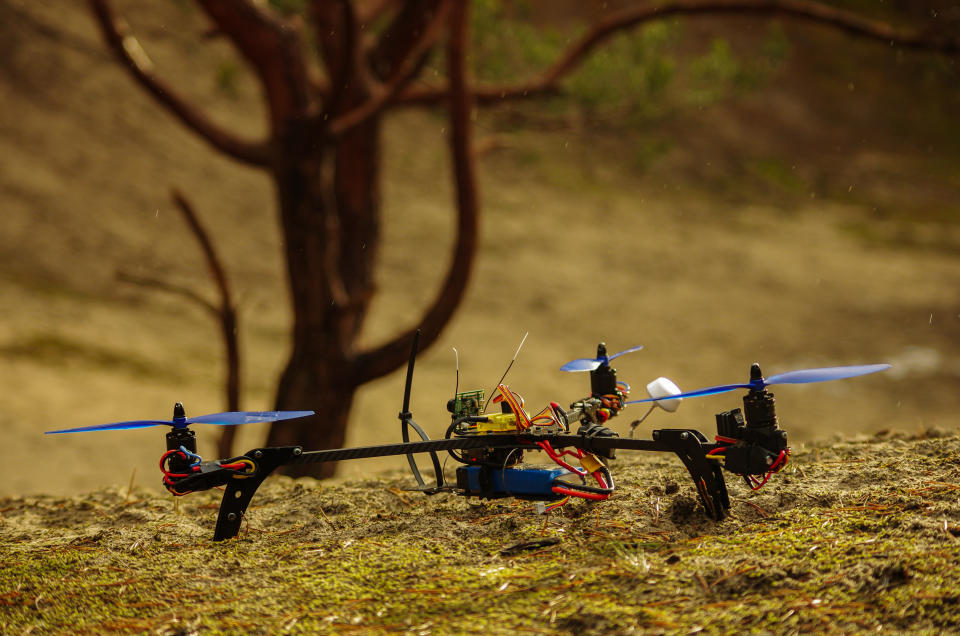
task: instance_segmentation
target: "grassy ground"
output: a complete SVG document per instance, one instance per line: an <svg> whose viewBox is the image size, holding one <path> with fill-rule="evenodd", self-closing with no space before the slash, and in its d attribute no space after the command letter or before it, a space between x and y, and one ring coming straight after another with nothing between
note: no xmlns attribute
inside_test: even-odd
<svg viewBox="0 0 960 636"><path fill-rule="evenodd" d="M446 494L430 497L402 490L412 482L407 475L329 485L271 477L257 496L238 539L216 544L210 541L219 492L190 495L175 508L170 498L142 490L111 489L72 499L45 496L0 499L0 629L4 634L69 632L244 633L384 632L439 633L630 633L872 631L943 633L960 623L960 438L933 432L919 438L885 435L797 448L789 466L756 494L731 478L732 517L718 524L705 518L679 462L666 456L636 456L614 463L619 493L602 504L574 503L546 516L537 516L529 503L467 500Z"/></svg>

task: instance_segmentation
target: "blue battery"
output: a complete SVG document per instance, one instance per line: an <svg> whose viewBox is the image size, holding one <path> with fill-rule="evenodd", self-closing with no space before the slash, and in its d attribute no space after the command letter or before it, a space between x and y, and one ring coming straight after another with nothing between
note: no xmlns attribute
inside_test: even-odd
<svg viewBox="0 0 960 636"><path fill-rule="evenodd" d="M562 499L565 495L557 494L552 491L555 479L572 474L568 470L559 467L546 468L522 466L516 467L496 467L471 465L459 467L457 471L457 487L464 495L491 498L511 497L546 501Z"/></svg>

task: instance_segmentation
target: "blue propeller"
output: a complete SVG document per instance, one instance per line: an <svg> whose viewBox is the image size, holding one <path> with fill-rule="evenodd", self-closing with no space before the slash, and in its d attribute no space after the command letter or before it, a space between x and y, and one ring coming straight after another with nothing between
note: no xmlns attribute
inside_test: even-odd
<svg viewBox="0 0 960 636"><path fill-rule="evenodd" d="M890 364L861 365L798 370L773 375L768 378L763 378L758 364L754 364L751 369L751 378L749 383L721 385L682 393L666 398L650 398L630 401L625 404L641 403L711 395L723 393L737 389L762 390L767 386L779 384L802 384L829 381L850 378L882 371L891 368Z"/></svg>
<svg viewBox="0 0 960 636"><path fill-rule="evenodd" d="M314 411L273 411L251 412L227 412L187 418L181 404L177 403L174 409L174 418L170 420L138 420L60 430L47 431L46 434L85 432L108 430L120 430L137 429L163 425L170 426L175 429L182 429L191 424L207 424L229 426L253 423L261 423L300 418L315 415Z"/></svg>
<svg viewBox="0 0 960 636"><path fill-rule="evenodd" d="M602 365L609 365L610 361L622 355L642 349L642 345L629 348L607 357L605 344L601 343L598 347L597 358L584 358L572 360L561 367L561 371L573 372L592 371L598 368Z"/></svg>

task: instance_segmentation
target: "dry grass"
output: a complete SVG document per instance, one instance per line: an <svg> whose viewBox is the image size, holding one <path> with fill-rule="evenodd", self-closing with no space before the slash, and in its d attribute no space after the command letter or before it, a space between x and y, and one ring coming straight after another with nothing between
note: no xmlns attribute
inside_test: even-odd
<svg viewBox="0 0 960 636"><path fill-rule="evenodd" d="M615 465L620 489L613 499L598 505L574 503L547 517L536 516L529 503L506 501L483 503L447 495L398 497L394 489L408 487L411 479L399 476L330 485L271 477L258 495L239 538L219 544L210 542L218 492L190 495L175 512L169 499L146 491L107 490L75 498L33 497L0 500L0 631L7 633L224 633L405 632L422 633L633 633L869 631L936 633L955 628L960 616L960 440L956 437L886 437L819 445L797 451L789 467L756 494L731 480L733 517L717 524L704 518L679 463L665 456L634 456Z"/></svg>

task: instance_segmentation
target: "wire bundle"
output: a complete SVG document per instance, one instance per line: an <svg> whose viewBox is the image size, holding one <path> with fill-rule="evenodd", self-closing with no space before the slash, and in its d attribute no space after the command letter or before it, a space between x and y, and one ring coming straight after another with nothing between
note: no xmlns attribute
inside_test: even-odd
<svg viewBox="0 0 960 636"><path fill-rule="evenodd" d="M180 496L188 494L193 491L177 491L176 486L177 482L190 476L194 473L199 471L202 457L190 451L183 446L179 446L181 448L169 450L162 455L159 463L160 469L163 474L163 484L168 491L177 496ZM173 471L170 466L170 461L177 455L182 462L190 461L187 467L189 472L182 473Z"/></svg>
<svg viewBox="0 0 960 636"><path fill-rule="evenodd" d="M749 487L754 491L758 490L764 486L772 475L780 471L788 463L790 454L790 449L788 448L780 451L777 457L772 463L762 479L758 479L755 475L741 474ZM724 461L726 456L723 454L731 445L740 443L742 440L717 435L715 439L718 443L727 444L729 446L720 446L708 452L706 458Z"/></svg>
<svg viewBox="0 0 960 636"><path fill-rule="evenodd" d="M541 449L556 463L567 470L580 477L582 483L578 484L556 479L551 490L557 494L567 495L565 499L548 507L548 510L556 509L569 501L570 497L580 498L600 501L608 499L615 489L613 479L609 469L593 456L577 447L573 451L565 449L559 452L553 448L549 441L543 440L535 444ZM589 465L595 469L591 472L584 468L576 468L562 458L565 456L570 456L580 460L582 465ZM597 481L598 487L586 485L586 478L589 474Z"/></svg>
<svg viewBox="0 0 960 636"><path fill-rule="evenodd" d="M184 480L201 472L202 457L182 446L178 449L169 450L161 456L159 464L163 477L162 483L167 490L176 496L181 496L189 494L194 490L179 490L178 485ZM218 470L224 470L232 474L234 478L247 478L256 471L256 464L250 459L244 456L240 456L231 459L213 463ZM190 462L187 466L187 472L174 472L169 463L177 456L182 462Z"/></svg>

